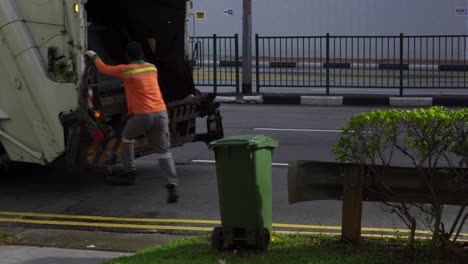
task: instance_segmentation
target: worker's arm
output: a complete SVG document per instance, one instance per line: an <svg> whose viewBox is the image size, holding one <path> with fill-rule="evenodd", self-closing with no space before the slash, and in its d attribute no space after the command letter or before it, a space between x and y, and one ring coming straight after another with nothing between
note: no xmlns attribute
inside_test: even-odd
<svg viewBox="0 0 468 264"><path fill-rule="evenodd" d="M94 62L97 68L100 73L113 76L122 79L124 78L123 73L124 65L120 65L114 66L106 65L102 60L95 52L91 51L86 51L86 55L93 59Z"/></svg>
<svg viewBox="0 0 468 264"><path fill-rule="evenodd" d="M114 66L106 65L98 55L95 55L93 59L96 66L100 73L113 76L118 78L123 79L124 78L123 73L124 65L120 65Z"/></svg>

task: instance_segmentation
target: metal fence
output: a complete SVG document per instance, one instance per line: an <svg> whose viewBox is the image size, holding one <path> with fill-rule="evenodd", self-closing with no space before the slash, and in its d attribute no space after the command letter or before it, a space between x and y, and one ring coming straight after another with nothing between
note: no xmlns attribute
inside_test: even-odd
<svg viewBox="0 0 468 264"><path fill-rule="evenodd" d="M240 79L239 46L238 35L230 36L219 36L215 35L208 37L191 37L190 40L192 51L193 75L196 86L208 86L212 87L215 94L220 86L235 87L237 93L239 93Z"/></svg>
<svg viewBox="0 0 468 264"><path fill-rule="evenodd" d="M468 88L467 78L468 64L466 60L467 54L467 35L451 36L385 36L327 36L309 37L261 37L256 34L256 78L257 92L262 87L325 87L328 95L331 87L350 88L399 88L401 96L405 88L419 89L424 88Z"/></svg>
<svg viewBox="0 0 468 264"><path fill-rule="evenodd" d="M429 36L405 36L401 34L397 36L332 36L328 34L324 36L261 36L255 35L254 74L253 78L257 93L267 88L310 87L323 87L329 95L331 88L386 88L399 89L402 96L404 89L420 89L443 88L464 89L468 88L467 35ZM195 64L194 78L197 86L213 86L214 93L221 86L233 86L239 92L241 62L239 58L239 47L237 33L234 37L197 37L191 38Z"/></svg>

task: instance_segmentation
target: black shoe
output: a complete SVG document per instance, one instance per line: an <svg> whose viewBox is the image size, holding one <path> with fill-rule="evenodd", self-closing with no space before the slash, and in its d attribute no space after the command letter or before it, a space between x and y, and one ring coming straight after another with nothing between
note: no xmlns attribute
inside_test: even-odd
<svg viewBox="0 0 468 264"><path fill-rule="evenodd" d="M109 175L105 177L105 182L111 184L126 186L135 185L136 183L136 171L130 171L128 172L123 172L116 174Z"/></svg>
<svg viewBox="0 0 468 264"><path fill-rule="evenodd" d="M168 196L167 203L177 203L179 196L178 194L176 185L174 185L168 184L170 185L166 185L166 187L168 190Z"/></svg>

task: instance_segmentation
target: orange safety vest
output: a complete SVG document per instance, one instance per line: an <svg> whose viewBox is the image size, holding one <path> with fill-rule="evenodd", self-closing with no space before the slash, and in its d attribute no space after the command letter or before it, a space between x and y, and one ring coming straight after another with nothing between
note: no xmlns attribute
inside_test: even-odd
<svg viewBox="0 0 468 264"><path fill-rule="evenodd" d="M107 65L97 56L94 57L95 64L100 73L110 75L121 79L124 83L127 102L128 114L141 114L167 111L167 109L162 96L158 82L157 68L152 64L140 60L127 64L112 66Z"/></svg>

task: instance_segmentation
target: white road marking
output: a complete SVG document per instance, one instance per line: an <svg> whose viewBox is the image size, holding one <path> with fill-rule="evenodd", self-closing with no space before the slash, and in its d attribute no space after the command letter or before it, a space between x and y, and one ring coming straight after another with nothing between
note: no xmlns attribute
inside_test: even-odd
<svg viewBox="0 0 468 264"><path fill-rule="evenodd" d="M272 166L283 167L288 167L288 163L272 163Z"/></svg>
<svg viewBox="0 0 468 264"><path fill-rule="evenodd" d="M192 160L192 163L206 163L213 164L216 162L213 160Z"/></svg>
<svg viewBox="0 0 468 264"><path fill-rule="evenodd" d="M325 132L336 133L340 133L343 131L339 130L335 130L319 129L291 129L271 128L254 128L255 131L283 131L302 132ZM213 160L193 160L190 162L195 163L214 164L217 162ZM288 167L288 163L272 163L272 166L279 167Z"/></svg>
<svg viewBox="0 0 468 264"><path fill-rule="evenodd" d="M192 160L192 163L199 163L214 164L217 162L213 160ZM288 167L288 163L272 163L272 166L281 167Z"/></svg>
<svg viewBox="0 0 468 264"><path fill-rule="evenodd" d="M343 131L339 130L335 130L321 129L291 129L273 128L254 128L254 130L259 131L283 131L302 132L327 132L336 133L340 133Z"/></svg>

